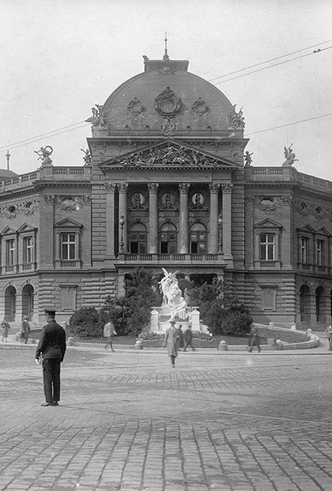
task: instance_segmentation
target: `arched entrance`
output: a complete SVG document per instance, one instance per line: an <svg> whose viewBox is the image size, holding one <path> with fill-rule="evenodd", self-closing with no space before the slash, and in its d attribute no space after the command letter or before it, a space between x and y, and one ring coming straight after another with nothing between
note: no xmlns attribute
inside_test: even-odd
<svg viewBox="0 0 332 491"><path fill-rule="evenodd" d="M22 318L26 317L27 316L29 320L31 320L34 312L34 288L29 284L27 284L23 287L22 292Z"/></svg>
<svg viewBox="0 0 332 491"><path fill-rule="evenodd" d="M315 294L316 296L316 318L317 322L325 322L326 315L326 304L325 289L321 286L317 287Z"/></svg>
<svg viewBox="0 0 332 491"><path fill-rule="evenodd" d="M306 285L302 285L300 288L300 320L304 322L310 322L310 288Z"/></svg>
<svg viewBox="0 0 332 491"><path fill-rule="evenodd" d="M15 321L16 305L16 288L11 285L6 288L5 293L5 315L8 321Z"/></svg>

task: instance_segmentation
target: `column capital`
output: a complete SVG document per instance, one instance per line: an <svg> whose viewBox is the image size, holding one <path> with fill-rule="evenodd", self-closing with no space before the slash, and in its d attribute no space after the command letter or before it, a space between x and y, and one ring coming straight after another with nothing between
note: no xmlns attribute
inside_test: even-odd
<svg viewBox="0 0 332 491"><path fill-rule="evenodd" d="M112 183L105 183L105 188L107 192L114 193L117 186L116 184Z"/></svg>
<svg viewBox="0 0 332 491"><path fill-rule="evenodd" d="M220 184L218 183L209 183L210 194L211 193L218 193L220 186Z"/></svg>
<svg viewBox="0 0 332 491"><path fill-rule="evenodd" d="M222 192L225 193L231 193L233 186L233 184L231 183L223 183L221 184Z"/></svg>
<svg viewBox="0 0 332 491"><path fill-rule="evenodd" d="M127 192L128 184L126 183L118 183L117 186L119 190L119 194L120 193L126 194Z"/></svg>
<svg viewBox="0 0 332 491"><path fill-rule="evenodd" d="M148 183L148 187L149 193L154 194L156 194L158 191L159 183Z"/></svg>
<svg viewBox="0 0 332 491"><path fill-rule="evenodd" d="M190 186L190 184L188 183L180 183L179 185L179 189L181 194L185 194L188 193Z"/></svg>

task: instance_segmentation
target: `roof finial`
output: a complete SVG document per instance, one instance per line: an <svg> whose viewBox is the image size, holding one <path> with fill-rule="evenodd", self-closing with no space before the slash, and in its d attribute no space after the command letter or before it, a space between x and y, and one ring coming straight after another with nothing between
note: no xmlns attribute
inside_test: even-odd
<svg viewBox="0 0 332 491"><path fill-rule="evenodd" d="M9 151L8 149L6 154L7 162L7 170L9 170L9 164L10 156L11 156L9 152Z"/></svg>
<svg viewBox="0 0 332 491"><path fill-rule="evenodd" d="M164 38L165 44L165 53L163 59L164 60L169 60L169 58L167 50L167 32L165 32L165 40Z"/></svg>

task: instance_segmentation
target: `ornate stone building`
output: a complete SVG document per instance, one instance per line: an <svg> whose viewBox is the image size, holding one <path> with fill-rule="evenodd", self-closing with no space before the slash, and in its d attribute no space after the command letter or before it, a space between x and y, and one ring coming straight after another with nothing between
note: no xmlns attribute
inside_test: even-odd
<svg viewBox="0 0 332 491"><path fill-rule="evenodd" d="M214 85L187 71L188 61L169 59L166 50L162 60L150 60L144 56L144 72L126 81L112 93L103 106L96 106L87 122L93 126L82 166L55 166L50 157L52 150L48 145L38 151L42 166L35 172L5 179L0 184L0 237L1 243L0 310L12 320L20 321L25 314L37 323L45 306L54 305L58 312L58 319L67 319L75 309L85 306L101 307L106 296L123 294L123 278L139 265L158 275L163 267L196 282L210 281L217 274L252 311L255 321L289 326L295 322L300 326L322 326L331 321L332 217L332 183L299 173L292 166L296 157L290 148L285 150L286 162L278 167L253 167L249 151L245 152L244 117Z"/></svg>

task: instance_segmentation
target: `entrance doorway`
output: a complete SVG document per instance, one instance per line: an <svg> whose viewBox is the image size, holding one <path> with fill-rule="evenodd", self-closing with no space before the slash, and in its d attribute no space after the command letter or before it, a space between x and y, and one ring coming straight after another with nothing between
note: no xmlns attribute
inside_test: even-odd
<svg viewBox="0 0 332 491"><path fill-rule="evenodd" d="M15 321L16 305L16 288L11 285L6 288L5 293L5 317L6 317L8 321Z"/></svg>
<svg viewBox="0 0 332 491"><path fill-rule="evenodd" d="M28 320L31 320L34 312L34 289L30 284L26 284L23 288L22 293L22 318L27 317L28 317Z"/></svg>

